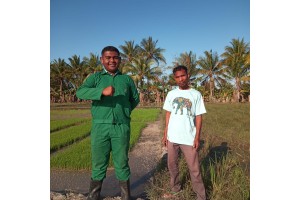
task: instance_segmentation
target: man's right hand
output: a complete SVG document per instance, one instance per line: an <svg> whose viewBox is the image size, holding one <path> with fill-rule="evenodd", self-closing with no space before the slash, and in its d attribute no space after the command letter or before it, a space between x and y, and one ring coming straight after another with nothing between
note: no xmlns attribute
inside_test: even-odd
<svg viewBox="0 0 300 200"><path fill-rule="evenodd" d="M113 96L113 95L115 91L114 87L110 86L106 87L102 92L102 95L107 96Z"/></svg>
<svg viewBox="0 0 300 200"><path fill-rule="evenodd" d="M165 129L164 134L164 135L161 141L163 146L166 147L167 145L168 140L167 139L167 133L166 135L167 129Z"/></svg>

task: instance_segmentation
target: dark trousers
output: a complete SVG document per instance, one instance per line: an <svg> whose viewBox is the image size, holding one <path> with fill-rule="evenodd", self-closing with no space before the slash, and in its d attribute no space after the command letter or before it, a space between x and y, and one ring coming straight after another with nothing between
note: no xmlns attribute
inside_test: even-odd
<svg viewBox="0 0 300 200"><path fill-rule="evenodd" d="M197 194L197 200L206 200L205 189L200 171L200 167L198 155L198 151L194 148L192 146L168 142L168 167L171 179L170 180L170 185L173 192L177 192L181 190L181 185L179 181L179 169L178 164L179 150L181 150L184 155L189 171L191 179L193 191Z"/></svg>

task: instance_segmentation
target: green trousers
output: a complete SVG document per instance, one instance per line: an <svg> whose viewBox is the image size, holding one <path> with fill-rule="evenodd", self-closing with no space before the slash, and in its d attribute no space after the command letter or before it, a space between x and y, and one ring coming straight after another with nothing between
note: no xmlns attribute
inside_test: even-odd
<svg viewBox="0 0 300 200"><path fill-rule="evenodd" d="M125 181L129 179L130 175L130 168L128 162L128 156L130 136L130 124L109 124L93 123L91 133L91 143L92 165L92 180L102 180L106 177L106 173L109 162L110 156L110 152L112 152L112 157L116 176L118 180Z"/></svg>

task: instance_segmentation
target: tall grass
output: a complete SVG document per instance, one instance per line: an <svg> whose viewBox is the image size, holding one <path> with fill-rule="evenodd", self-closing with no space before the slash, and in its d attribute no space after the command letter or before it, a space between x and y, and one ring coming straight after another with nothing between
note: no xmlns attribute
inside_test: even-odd
<svg viewBox="0 0 300 200"><path fill-rule="evenodd" d="M205 181L210 187L208 191L210 191L209 195L211 199L217 200L230 199L241 200L250 198L250 194L249 185L250 181L247 175L246 170L241 164L237 158L233 155L229 154L221 158L220 162L215 162L213 161L209 162L208 170L209 174L206 174L207 173L202 165L202 173L207 175L204 177L209 179Z"/></svg>
<svg viewBox="0 0 300 200"><path fill-rule="evenodd" d="M203 115L203 124L201 138L202 142L202 146L199 152L199 157L201 161L201 171L207 194L207 198L213 200L246 200L250 199L250 172L249 168L250 164L250 104L206 104L207 113ZM159 165L150 184L146 190L148 198L152 200L161 199L163 193L170 191L169 184L169 175L165 157ZM182 155L179 162L180 174L180 180L182 184L183 192L178 195L178 199L185 200L192 200L197 198L192 190L189 173L186 163Z"/></svg>

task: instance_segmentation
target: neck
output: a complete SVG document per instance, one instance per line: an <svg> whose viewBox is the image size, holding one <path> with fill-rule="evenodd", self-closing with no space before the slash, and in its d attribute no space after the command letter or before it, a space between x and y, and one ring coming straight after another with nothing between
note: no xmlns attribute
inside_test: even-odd
<svg viewBox="0 0 300 200"><path fill-rule="evenodd" d="M186 90L190 89L190 87L182 88L179 87L180 90Z"/></svg>
<svg viewBox="0 0 300 200"><path fill-rule="evenodd" d="M182 85L178 85L179 89L182 90L186 90L190 89L190 85L188 84L184 84Z"/></svg>
<svg viewBox="0 0 300 200"><path fill-rule="evenodd" d="M114 72L111 72L104 68L105 71L109 74L113 76L116 75L117 71L113 73Z"/></svg>
<svg viewBox="0 0 300 200"><path fill-rule="evenodd" d="M113 73L108 71L106 72L113 76L117 73Z"/></svg>

